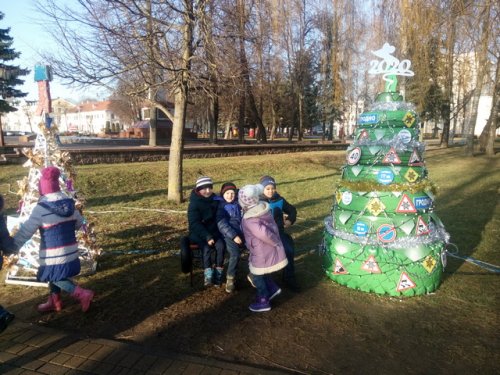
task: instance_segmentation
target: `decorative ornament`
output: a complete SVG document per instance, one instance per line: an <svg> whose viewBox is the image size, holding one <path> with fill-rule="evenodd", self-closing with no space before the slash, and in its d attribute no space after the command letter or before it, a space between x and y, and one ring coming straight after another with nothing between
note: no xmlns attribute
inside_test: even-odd
<svg viewBox="0 0 500 375"><path fill-rule="evenodd" d="M369 226L366 223L359 221L355 223L353 227L353 233L357 235L362 237L366 236L369 230Z"/></svg>
<svg viewBox="0 0 500 375"><path fill-rule="evenodd" d="M412 289L416 287L416 285L410 277L404 272L402 272L396 289L399 292L406 291L404 290Z"/></svg>
<svg viewBox="0 0 500 375"><path fill-rule="evenodd" d="M422 265L426 271L430 274L433 272L436 267L437 263L436 259L430 255L429 255L422 261Z"/></svg>
<svg viewBox="0 0 500 375"><path fill-rule="evenodd" d="M429 227L426 222L425 222L421 216L418 216L416 228L416 235L419 236L425 235L430 233L430 231Z"/></svg>
<svg viewBox="0 0 500 375"><path fill-rule="evenodd" d="M368 259L364 262L361 268L361 269L370 273L380 273L382 272L374 256L372 255L370 255Z"/></svg>
<svg viewBox="0 0 500 375"><path fill-rule="evenodd" d="M358 147L356 147L349 153L347 158L347 162L349 165L353 165L357 164L361 157L361 149Z"/></svg>
<svg viewBox="0 0 500 375"><path fill-rule="evenodd" d="M422 166L423 164L422 160L416 149L413 149L412 153L409 159L408 164L410 166Z"/></svg>
<svg viewBox="0 0 500 375"><path fill-rule="evenodd" d="M415 123L415 119L416 119L415 115L411 112L407 112L404 117L403 120L404 124L409 128Z"/></svg>
<svg viewBox="0 0 500 375"><path fill-rule="evenodd" d="M369 212L376 216L377 216L384 211L386 207L385 206L380 199L376 198L374 198L370 200L367 205L367 210L368 208Z"/></svg>
<svg viewBox="0 0 500 375"><path fill-rule="evenodd" d="M342 197L341 199L343 204L345 205L349 205L352 201L352 197L353 197L351 192L349 191L345 191L342 193Z"/></svg>
<svg viewBox="0 0 500 375"><path fill-rule="evenodd" d="M417 181L420 176L419 175L413 168L409 168L406 172L404 176L409 182L413 182Z"/></svg>
<svg viewBox="0 0 500 375"><path fill-rule="evenodd" d="M385 185L387 185L391 183L394 179L394 173L392 170L388 169L382 169L378 172L377 177L377 181L382 184Z"/></svg>
<svg viewBox="0 0 500 375"><path fill-rule="evenodd" d="M401 160L398 155L396 151L392 146L389 151L385 156L382 162L386 164L401 164Z"/></svg>
<svg viewBox="0 0 500 375"><path fill-rule="evenodd" d="M377 230L377 236L379 240L383 243L387 243L394 242L396 239L397 234L396 230L394 226L389 224L382 224Z"/></svg>
<svg viewBox="0 0 500 375"><path fill-rule="evenodd" d="M340 275L344 274L348 274L348 272L340 260L337 258L335 261L335 267L333 273L339 275L340 273Z"/></svg>
<svg viewBox="0 0 500 375"><path fill-rule="evenodd" d="M403 195L395 211L395 212L402 213L416 213L417 211L411 200L408 196L407 194L403 194Z"/></svg>

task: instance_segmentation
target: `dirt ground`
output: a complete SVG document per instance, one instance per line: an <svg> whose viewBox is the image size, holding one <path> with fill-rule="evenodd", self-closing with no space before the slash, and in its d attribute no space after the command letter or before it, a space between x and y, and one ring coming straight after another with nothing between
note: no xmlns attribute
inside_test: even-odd
<svg viewBox="0 0 500 375"><path fill-rule="evenodd" d="M301 374L494 374L499 372L498 314L466 300L473 297L457 297L452 293L457 282L466 281L473 290L475 281L488 278L498 287L498 277L467 265L456 264L452 282L450 273L446 274L440 289L434 295L401 299L368 294L337 285L323 275L320 257L313 251L297 256L296 264L301 290L298 294L283 288L283 293L274 300L272 312L252 314L247 307L254 295L254 289L244 280L245 274L241 271L237 292L228 295L222 288L203 289L201 271L197 270L194 276L194 287L189 286L189 275L180 274L179 257L157 255L127 259L126 264L109 274L104 269L113 269L114 258L103 259L102 273L79 281L97 291L95 301L87 314L82 314L74 301L64 296L65 308L60 314L39 315L33 307L45 299L46 288L5 285L0 286L0 299L20 320L76 332L85 336L111 338L138 343L167 350L280 369ZM281 281L278 273L275 280Z"/></svg>

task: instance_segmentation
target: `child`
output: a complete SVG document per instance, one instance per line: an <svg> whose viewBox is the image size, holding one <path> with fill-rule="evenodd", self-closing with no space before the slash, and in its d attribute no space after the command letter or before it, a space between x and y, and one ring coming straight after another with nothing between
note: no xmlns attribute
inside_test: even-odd
<svg viewBox="0 0 500 375"><path fill-rule="evenodd" d="M260 184L263 188L263 200L269 203L271 211L279 229L280 237L285 249L286 255L288 260L288 264L284 271L284 280L289 289L296 292L299 291L299 287L296 281L294 265L294 252L295 254L293 238L289 234L285 232L285 229L292 225L296 220L297 211L295 207L286 201L276 190L276 183L273 177L269 176L263 176L260 180Z"/></svg>
<svg viewBox="0 0 500 375"><path fill-rule="evenodd" d="M2 212L3 211L4 203L3 197L0 194L0 270L2 269L3 261L3 254L9 255L17 252L16 250L13 239L10 235L5 222L5 219ZM10 323L16 316L0 306L0 333L4 331Z"/></svg>
<svg viewBox="0 0 500 375"><path fill-rule="evenodd" d="M225 247L217 226L216 217L217 210L220 199L213 192L213 183L211 177L203 176L197 179L195 188L191 193L188 208L189 240L198 245L202 252L202 258L204 270L204 285L209 286L213 285L217 287L221 285L222 281L224 254ZM212 259L212 255L215 251L215 262ZM215 270L212 266L215 264Z"/></svg>
<svg viewBox="0 0 500 375"><path fill-rule="evenodd" d="M249 309L254 312L261 312L271 310L270 301L275 297L281 293L281 289L277 286L269 275L283 268L287 265L287 260L283 245L280 239L277 226L272 216L268 203L259 201L259 198L262 193L262 187L259 185L246 185L238 193L239 202L243 210L242 227L247 246L250 252L249 261L249 266L252 280L257 290L257 296L255 302L250 305Z"/></svg>
<svg viewBox="0 0 500 375"><path fill-rule="evenodd" d="M220 194L223 199L219 205L217 212L217 223L219 231L223 235L226 246L226 249L229 253L229 262L227 271L226 292L230 293L234 291L235 287L235 277L240 256L240 250L244 243L241 227L241 211L237 197L237 189L235 184L231 182L227 182L222 185Z"/></svg>
<svg viewBox="0 0 500 375"><path fill-rule="evenodd" d="M41 240L39 254L39 266L37 274L37 279L42 282L48 282L50 291L48 301L38 306L38 312L62 311L62 303L60 294L62 289L80 302L82 311L87 311L94 296L94 292L80 287L70 278L80 273L80 262L75 231L79 229L83 222L83 218L75 206L74 200L61 192L59 183L60 171L57 167L51 166L42 169L39 184L40 199L29 217L20 227L14 238L15 244L20 249L32 236L39 229Z"/></svg>

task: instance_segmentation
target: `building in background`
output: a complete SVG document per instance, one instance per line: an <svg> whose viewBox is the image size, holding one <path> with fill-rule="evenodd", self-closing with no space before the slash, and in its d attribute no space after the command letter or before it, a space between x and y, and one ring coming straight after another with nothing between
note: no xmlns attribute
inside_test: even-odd
<svg viewBox="0 0 500 375"><path fill-rule="evenodd" d="M111 109L110 101L86 101L79 104L75 104L67 100L60 98L52 99L52 109L53 123L58 126L60 133L76 133L90 135L114 131L118 132L124 129L125 125L121 123L120 119ZM11 112L2 116L2 120L5 132L15 132L30 133L35 132L36 128L40 122L40 117L35 114L37 106L37 101L20 100L13 105L19 109L15 112Z"/></svg>

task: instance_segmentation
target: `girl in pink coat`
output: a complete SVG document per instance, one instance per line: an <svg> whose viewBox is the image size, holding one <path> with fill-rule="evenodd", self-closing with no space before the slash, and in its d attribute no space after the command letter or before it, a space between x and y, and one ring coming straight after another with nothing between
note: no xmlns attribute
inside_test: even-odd
<svg viewBox="0 0 500 375"><path fill-rule="evenodd" d="M250 252L249 261L249 265L252 281L257 290L257 296L255 302L249 306L250 311L261 312L271 310L270 301L282 292L271 277L270 274L284 268L288 263L282 242L279 235L279 231L273 217L268 203L258 200L263 192L262 185L247 185L240 189L238 196L239 203L243 211L242 228L246 243L246 245Z"/></svg>

